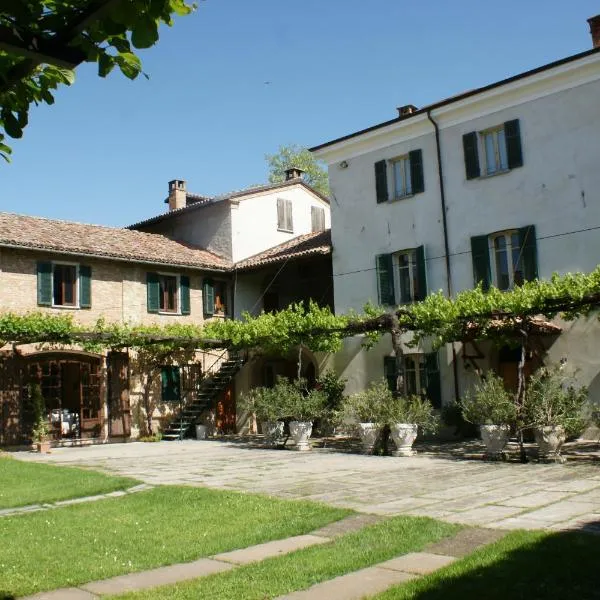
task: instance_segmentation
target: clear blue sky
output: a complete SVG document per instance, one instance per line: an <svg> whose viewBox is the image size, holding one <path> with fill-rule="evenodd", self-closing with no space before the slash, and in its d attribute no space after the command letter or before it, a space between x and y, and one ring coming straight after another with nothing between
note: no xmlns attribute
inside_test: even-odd
<svg viewBox="0 0 600 600"><path fill-rule="evenodd" d="M33 108L24 138L13 145L13 163L0 165L0 210L109 225L126 225L164 211L169 179L186 179L191 192L214 195L267 180L265 154L275 152L280 144L294 143L311 146L397 116L395 106L412 103L419 106L489 83L592 47L586 18L600 13L598 0L507 0L495 3L478 0L301 0L203 0L194 14L177 20L172 28L163 27L158 45L140 54L149 77L130 82L115 70L107 79L100 79L90 64L78 69L75 85L59 92L55 105Z"/></svg>

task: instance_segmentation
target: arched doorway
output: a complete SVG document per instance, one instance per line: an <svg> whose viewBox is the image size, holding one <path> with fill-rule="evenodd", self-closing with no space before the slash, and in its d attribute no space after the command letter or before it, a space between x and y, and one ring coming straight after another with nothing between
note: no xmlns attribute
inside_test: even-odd
<svg viewBox="0 0 600 600"><path fill-rule="evenodd" d="M27 357L25 372L25 396L29 401L32 385L39 384L53 437L57 439L71 438L71 439L100 437L103 423L102 379L102 367L100 357L86 354L57 352L38 354ZM32 406L30 401L29 406L30 420L33 421Z"/></svg>

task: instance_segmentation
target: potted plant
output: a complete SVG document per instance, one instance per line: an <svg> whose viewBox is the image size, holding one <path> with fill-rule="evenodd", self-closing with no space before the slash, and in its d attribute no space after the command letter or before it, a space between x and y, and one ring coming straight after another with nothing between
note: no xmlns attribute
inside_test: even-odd
<svg viewBox="0 0 600 600"><path fill-rule="evenodd" d="M394 456L411 456L417 453L412 448L420 427L422 431L436 432L440 419L435 415L433 406L429 400L415 395L407 397L395 396L390 393L391 397L386 403L384 410L384 419L389 426L392 438L396 446L396 451L392 452Z"/></svg>
<svg viewBox="0 0 600 600"><path fill-rule="evenodd" d="M41 385L35 384L30 387L31 398L33 406L34 418L34 423L32 431L32 440L36 447L38 452L43 453L49 453L51 444L50 441L50 428L46 414L45 407L45 403L41 391Z"/></svg>
<svg viewBox="0 0 600 600"><path fill-rule="evenodd" d="M344 422L351 422L355 423L365 454L372 453L383 423L385 405L393 399L393 395L384 379L372 383L366 390L354 394L344 399L340 415L340 419Z"/></svg>
<svg viewBox="0 0 600 600"><path fill-rule="evenodd" d="M276 394L280 412L285 418L290 420L289 424L290 434L296 444L296 449L300 451L310 450L309 439L312 433L313 420L326 415L326 397L324 393L316 389L307 390L306 381L301 379L291 383L283 378L279 378L272 391Z"/></svg>
<svg viewBox="0 0 600 600"><path fill-rule="evenodd" d="M481 437L486 447L486 459L491 460L503 459L502 452L508 440L511 425L515 422L517 415L516 405L513 396L505 389L503 380L492 371L489 371L464 397L460 402L460 407L465 420L479 426Z"/></svg>
<svg viewBox="0 0 600 600"><path fill-rule="evenodd" d="M245 409L254 414L259 422L267 445L275 445L279 439L283 438L284 427L284 423L281 419L281 404L278 399L275 389L264 387L258 387L252 389L246 394L242 396L242 405Z"/></svg>
<svg viewBox="0 0 600 600"><path fill-rule="evenodd" d="M574 378L565 372L562 364L540 368L531 376L525 396L524 411L525 426L533 426L535 439L539 449L539 460L547 462L565 462L560 452L567 437L577 435L584 429L585 421L583 407L588 395L587 387L576 387Z"/></svg>

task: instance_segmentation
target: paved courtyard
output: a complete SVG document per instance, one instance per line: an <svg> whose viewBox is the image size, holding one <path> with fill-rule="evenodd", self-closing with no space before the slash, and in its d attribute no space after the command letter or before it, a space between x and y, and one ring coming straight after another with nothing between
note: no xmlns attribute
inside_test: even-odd
<svg viewBox="0 0 600 600"><path fill-rule="evenodd" d="M48 455L24 452L14 454L19 459L77 466L89 466L106 472L131 476L150 484L194 485L262 493L285 498L301 498L380 515L422 515L459 523L505 529L521 528L560 529L582 528L600 531L600 465L596 463L540 464L494 463L419 455L409 458L366 456L321 449L306 453L292 451L259 449L233 442L188 440L181 442L133 443L55 449Z"/></svg>

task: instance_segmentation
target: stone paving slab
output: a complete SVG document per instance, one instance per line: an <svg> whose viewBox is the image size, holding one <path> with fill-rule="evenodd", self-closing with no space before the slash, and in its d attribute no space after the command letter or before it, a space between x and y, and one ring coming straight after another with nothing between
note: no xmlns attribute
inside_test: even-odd
<svg viewBox="0 0 600 600"><path fill-rule="evenodd" d="M456 558L451 556L434 554L427 552L413 552L378 564L377 567L385 569L418 575L425 575L454 562Z"/></svg>
<svg viewBox="0 0 600 600"><path fill-rule="evenodd" d="M239 565L246 564L289 553L304 548L315 545L330 542L329 538L316 535L306 534L264 543L246 548L219 554L212 556L216 560Z"/></svg>
<svg viewBox="0 0 600 600"><path fill-rule="evenodd" d="M477 525L486 524L490 523L519 514L522 510L518 508L494 505L479 507L470 510L454 513L446 517L445 520L454 523Z"/></svg>
<svg viewBox="0 0 600 600"><path fill-rule="evenodd" d="M414 579L416 575L375 567L370 567L341 576L315 585L303 591L297 591L277 598L276 600L359 600L366 596L370 596L384 591L392 586Z"/></svg>
<svg viewBox="0 0 600 600"><path fill-rule="evenodd" d="M562 501L528 513L526 514L529 519L549 521L558 523L580 515L593 513L597 505L592 503L572 501Z"/></svg>
<svg viewBox="0 0 600 600"><path fill-rule="evenodd" d="M232 569L234 565L208 558L204 558L193 562L177 564L142 572L119 576L107 580L92 582L81 586L81 589L92 594L100 595L117 594L159 586L166 585L197 578Z"/></svg>
<svg viewBox="0 0 600 600"><path fill-rule="evenodd" d="M96 600L98 596L78 588L63 588L47 592L40 592L40 593L22 598L21 600Z"/></svg>
<svg viewBox="0 0 600 600"><path fill-rule="evenodd" d="M312 532L312 535L325 537L328 538L333 538L353 532L357 531L367 526L373 525L384 520L380 517L375 515L361 514L353 515L327 525L316 531Z"/></svg>
<svg viewBox="0 0 600 600"><path fill-rule="evenodd" d="M479 547L495 542L504 536L505 532L495 529L471 527L467 527L459 531L455 536L443 539L428 545L424 551L430 553L450 556L458 558L469 554Z"/></svg>
<svg viewBox="0 0 600 600"><path fill-rule="evenodd" d="M571 496L572 494L568 492L559 492L543 491L514 497L499 501L498 504L506 506L521 508L532 508L553 503Z"/></svg>

